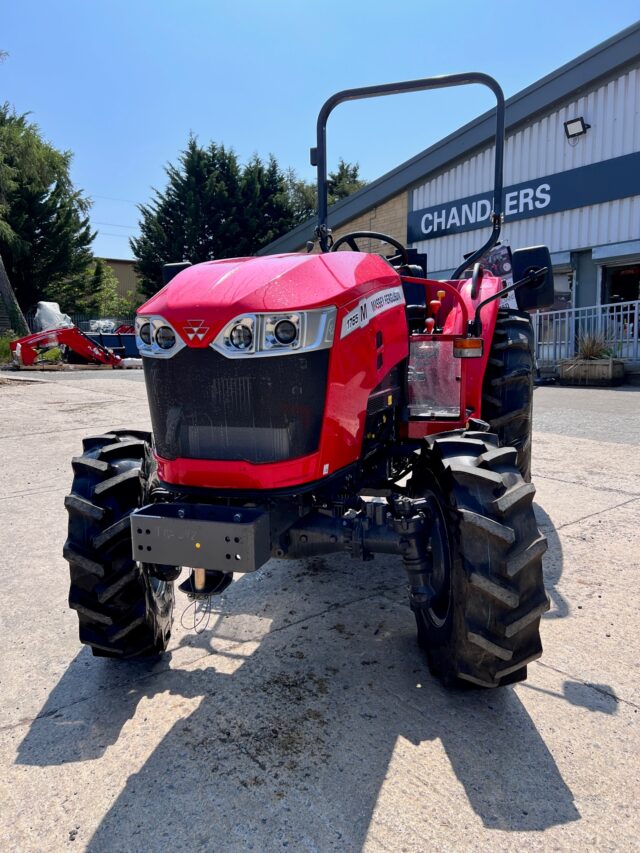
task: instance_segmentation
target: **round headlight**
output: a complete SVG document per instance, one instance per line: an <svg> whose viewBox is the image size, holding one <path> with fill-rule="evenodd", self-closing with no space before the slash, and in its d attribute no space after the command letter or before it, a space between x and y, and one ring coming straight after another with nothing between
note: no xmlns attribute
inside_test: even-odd
<svg viewBox="0 0 640 853"><path fill-rule="evenodd" d="M284 319L277 322L274 328L274 336L277 342L282 345L288 345L294 342L297 337L297 328L295 324L289 320Z"/></svg>
<svg viewBox="0 0 640 853"><path fill-rule="evenodd" d="M164 350L169 350L176 344L176 336L174 331L168 326L160 326L155 333L155 339L158 346Z"/></svg>
<svg viewBox="0 0 640 853"><path fill-rule="evenodd" d="M139 336L142 341L145 345L151 345L151 326L149 322L145 322L140 328L139 332Z"/></svg>
<svg viewBox="0 0 640 853"><path fill-rule="evenodd" d="M253 337L251 329L247 325L241 324L236 324L231 330L229 337L230 342L236 349L243 350L249 349L252 345Z"/></svg>

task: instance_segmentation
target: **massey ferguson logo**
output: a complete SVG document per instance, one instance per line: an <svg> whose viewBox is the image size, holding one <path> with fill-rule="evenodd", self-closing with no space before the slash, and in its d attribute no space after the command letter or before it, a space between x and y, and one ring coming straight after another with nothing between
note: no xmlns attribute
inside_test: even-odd
<svg viewBox="0 0 640 853"><path fill-rule="evenodd" d="M185 333L190 341L194 340L195 337L200 341L202 341L210 329L204 325L204 320L189 320L183 327Z"/></svg>
<svg viewBox="0 0 640 853"><path fill-rule="evenodd" d="M385 311L405 302L402 287L393 287L366 297L360 300L357 306L348 313L342 320L341 339L353 332L366 326L372 318Z"/></svg>

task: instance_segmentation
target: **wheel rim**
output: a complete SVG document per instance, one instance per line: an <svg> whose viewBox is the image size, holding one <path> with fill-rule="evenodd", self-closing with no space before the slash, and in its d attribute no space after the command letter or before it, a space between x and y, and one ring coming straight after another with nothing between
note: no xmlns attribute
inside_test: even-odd
<svg viewBox="0 0 640 853"><path fill-rule="evenodd" d="M166 591L167 583L166 581L156 577L152 575L149 576L150 587L152 592L154 596L158 597L162 597Z"/></svg>
<svg viewBox="0 0 640 853"><path fill-rule="evenodd" d="M158 601L164 597L168 587L168 582L165 580L155 576L149 571L147 563L136 562L137 565L145 578L152 599Z"/></svg>
<svg viewBox="0 0 640 853"><path fill-rule="evenodd" d="M440 628L445 624L451 608L452 589L451 584L451 561L446 521L439 502L435 495L431 495L430 504L433 515L433 519L429 539L432 568L430 586L432 590L432 595L427 611L428 618L435 627Z"/></svg>

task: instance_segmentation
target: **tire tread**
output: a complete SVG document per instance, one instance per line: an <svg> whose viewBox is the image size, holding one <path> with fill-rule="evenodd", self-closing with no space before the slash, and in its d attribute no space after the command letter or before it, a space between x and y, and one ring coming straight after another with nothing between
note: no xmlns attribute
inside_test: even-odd
<svg viewBox="0 0 640 853"><path fill-rule="evenodd" d="M64 499L69 516L69 533L62 554L69 563L71 579L69 606L78 613L80 642L91 647L97 657L127 658L160 653L165 650L171 627L173 606L173 583L167 581L154 588L144 568L133 559L131 551L130 516L143 497L142 467L148 455L147 434L123 430L117 430L102 436L91 436L83 442L84 454L72 460L74 475L71 494Z"/></svg>
<svg viewBox="0 0 640 853"><path fill-rule="evenodd" d="M428 468L429 474L414 473L417 482L411 486L412 493L419 494L419 483L435 477L448 504L450 544L454 551L452 567L453 609L447 618L447 631L429 621L426 610L414 603L419 642L426 648L431 671L448 686L465 682L484 687L497 687L518 682L526 678L526 666L543 654L539 633L540 618L549 606L542 575L542 557L547 547L546 539L538 529L533 510L534 487L524 481L517 467L517 454L513 448L496 448L490 433L483 441L475 433L472 440L466 440L464 430L456 437L430 438L427 443L429 450L420 456L420 464ZM450 455L449 449L454 449L458 455Z"/></svg>

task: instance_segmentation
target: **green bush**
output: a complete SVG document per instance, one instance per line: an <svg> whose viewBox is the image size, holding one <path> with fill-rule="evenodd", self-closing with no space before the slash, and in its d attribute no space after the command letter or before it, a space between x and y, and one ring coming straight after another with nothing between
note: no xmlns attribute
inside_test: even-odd
<svg viewBox="0 0 640 853"><path fill-rule="evenodd" d="M43 353L40 360L50 364L60 362L62 358L61 350L57 347L54 347Z"/></svg>
<svg viewBox="0 0 640 853"><path fill-rule="evenodd" d="M588 334L583 332L578 339L578 358L584 360L590 360L608 358L612 358L612 352L606 341L604 335L597 333Z"/></svg>
<svg viewBox="0 0 640 853"><path fill-rule="evenodd" d="M0 335L0 364L8 363L12 361L12 354L9 345L10 341L15 340L17 336L10 330Z"/></svg>
<svg viewBox="0 0 640 853"><path fill-rule="evenodd" d="M9 344L13 340L19 338L12 330L0 335L0 364L10 363L13 359ZM49 364L54 364L60 362L62 357L61 351L59 347L52 347L43 353L37 361Z"/></svg>

